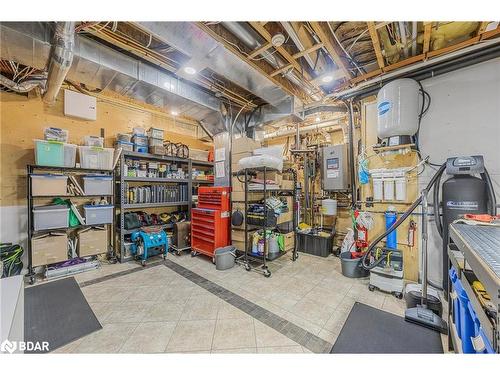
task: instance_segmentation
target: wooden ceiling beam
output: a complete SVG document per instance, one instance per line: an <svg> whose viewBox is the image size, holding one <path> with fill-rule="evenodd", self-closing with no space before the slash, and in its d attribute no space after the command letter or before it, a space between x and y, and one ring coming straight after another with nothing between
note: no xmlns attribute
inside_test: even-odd
<svg viewBox="0 0 500 375"><path fill-rule="evenodd" d="M477 35L480 35L484 33L488 24L491 22L489 21L485 21L487 22L481 22L479 26L477 31Z"/></svg>
<svg viewBox="0 0 500 375"><path fill-rule="evenodd" d="M260 55L272 47L272 43L268 42L269 43L266 43L256 49L248 55L248 58L252 59Z"/></svg>
<svg viewBox="0 0 500 375"><path fill-rule="evenodd" d="M339 46L333 43L331 39L323 27L320 22L309 22L310 26L323 44L337 66L342 72L347 79L351 79L351 75L344 62L341 58L342 52Z"/></svg>
<svg viewBox="0 0 500 375"><path fill-rule="evenodd" d="M309 54L319 49L324 47L324 45L323 43L319 43L292 55L293 58L296 59Z"/></svg>
<svg viewBox="0 0 500 375"><path fill-rule="evenodd" d="M377 30L374 22L367 22L368 30L371 38L375 53L378 65L381 70L385 67L385 63L381 48Z"/></svg>
<svg viewBox="0 0 500 375"><path fill-rule="evenodd" d="M430 49L430 42L432 27L432 22L424 22L424 30L423 49L423 54L426 54Z"/></svg>

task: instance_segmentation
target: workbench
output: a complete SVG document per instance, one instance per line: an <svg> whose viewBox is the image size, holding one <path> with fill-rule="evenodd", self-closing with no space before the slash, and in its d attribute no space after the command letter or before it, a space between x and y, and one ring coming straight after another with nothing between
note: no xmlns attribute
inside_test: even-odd
<svg viewBox="0 0 500 375"><path fill-rule="evenodd" d="M453 266L456 270L465 291L486 335L496 352L500 353L499 319L500 287L500 227L484 225L471 225L455 223L450 225L448 244L449 268ZM477 279L482 283L492 302L497 308L496 321L492 322L487 316L471 286L471 279ZM455 352L460 352L459 339L451 315L451 298L448 298L449 344L450 349L454 348ZM447 290L449 296L451 285L451 281Z"/></svg>

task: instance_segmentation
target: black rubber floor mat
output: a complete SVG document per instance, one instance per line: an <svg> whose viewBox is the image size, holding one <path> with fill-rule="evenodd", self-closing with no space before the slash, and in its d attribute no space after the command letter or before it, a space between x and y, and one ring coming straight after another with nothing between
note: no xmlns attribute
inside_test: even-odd
<svg viewBox="0 0 500 375"><path fill-rule="evenodd" d="M52 351L62 346L102 328L100 324L80 289L75 279L71 277L39 285L25 289L25 341L36 343L48 342L48 351ZM36 348L26 352L47 352Z"/></svg>
<svg viewBox="0 0 500 375"><path fill-rule="evenodd" d="M353 307L330 353L383 353L387 354L398 353L443 353L442 344L440 334L427 328L411 323L405 321L404 318L366 305L361 303L356 302Z"/></svg>

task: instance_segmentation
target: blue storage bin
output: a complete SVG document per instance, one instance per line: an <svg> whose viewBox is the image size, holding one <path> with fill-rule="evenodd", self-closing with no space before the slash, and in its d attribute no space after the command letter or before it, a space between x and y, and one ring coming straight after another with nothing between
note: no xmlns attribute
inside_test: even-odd
<svg viewBox="0 0 500 375"><path fill-rule="evenodd" d="M455 292L453 288L453 284L455 284L458 278L458 276L455 269L453 267L449 270L450 284L452 287L452 294L451 292L450 297L452 300L452 312L451 310L453 322L455 325L457 332L458 333L459 333L461 328L460 319L459 301L457 293Z"/></svg>
<svg viewBox="0 0 500 375"><path fill-rule="evenodd" d="M138 146L148 146L148 137L144 135L141 135L135 134L132 138L133 143Z"/></svg>
<svg viewBox="0 0 500 375"><path fill-rule="evenodd" d="M491 344L482 328L479 320L476 313L473 308L470 302L468 304L468 308L471 318L473 322L474 332L472 337L470 338L473 349L473 353L480 354L494 354L495 352Z"/></svg>
<svg viewBox="0 0 500 375"><path fill-rule="evenodd" d="M134 145L134 150L135 152L144 153L148 153L148 147L146 146L142 146Z"/></svg>
<svg viewBox="0 0 500 375"><path fill-rule="evenodd" d="M458 321L457 332L462 342L462 349L463 353L474 353L476 352L473 347L471 339L474 335L474 323L468 307L469 303L469 299L464 289L460 280L457 276L456 271L452 268L450 271L450 276L452 283L452 289L457 295L456 302L457 300L456 312L458 312Z"/></svg>

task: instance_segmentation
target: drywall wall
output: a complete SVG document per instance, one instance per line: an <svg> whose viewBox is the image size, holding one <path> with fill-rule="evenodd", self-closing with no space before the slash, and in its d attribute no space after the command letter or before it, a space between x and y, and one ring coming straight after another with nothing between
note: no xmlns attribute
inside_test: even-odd
<svg viewBox="0 0 500 375"><path fill-rule="evenodd" d="M54 106L50 107L44 104L39 96L26 97L10 93L0 93L0 218L0 242L23 242L26 237L26 165L34 162L33 139L43 139L43 130L47 125L68 129L71 143L82 144L84 135L100 135L101 129L105 130L105 146L113 147L115 134L121 132L129 132L136 126L161 128L165 130L165 139L177 142L182 142L193 148L207 150L211 149L211 144L201 141L197 136L202 133L195 122L186 119L178 120L158 108L116 97L100 97L97 101L97 121L89 121L63 116L63 92L62 90Z"/></svg>
<svg viewBox="0 0 500 375"><path fill-rule="evenodd" d="M433 99L428 112L422 120L420 134L420 147L424 156L429 155L431 161L438 164L443 162L449 157L460 155L483 155L485 159L485 164L491 176L496 193L497 202L500 202L500 58L498 58L443 75L422 81L423 86ZM435 228L435 224L431 221L429 231L429 274L431 280L439 282L442 278L441 239ZM427 169L419 178L420 189L424 187L434 173L433 169Z"/></svg>

